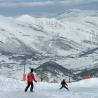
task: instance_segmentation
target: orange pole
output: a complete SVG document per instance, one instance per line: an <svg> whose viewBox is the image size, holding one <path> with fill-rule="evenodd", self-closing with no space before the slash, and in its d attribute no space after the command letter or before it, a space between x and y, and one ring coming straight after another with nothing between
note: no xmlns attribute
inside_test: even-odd
<svg viewBox="0 0 98 98"><path fill-rule="evenodd" d="M26 81L26 75L27 74L23 73L23 81Z"/></svg>
<svg viewBox="0 0 98 98"><path fill-rule="evenodd" d="M26 77L25 68L25 63L24 65L24 70L23 77L23 81L26 81Z"/></svg>

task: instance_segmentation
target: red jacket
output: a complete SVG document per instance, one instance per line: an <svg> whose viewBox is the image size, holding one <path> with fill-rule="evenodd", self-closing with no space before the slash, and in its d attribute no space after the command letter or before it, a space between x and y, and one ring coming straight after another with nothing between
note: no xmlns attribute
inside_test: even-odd
<svg viewBox="0 0 98 98"><path fill-rule="evenodd" d="M35 78L34 74L31 72L28 74L28 82L31 82L36 81Z"/></svg>

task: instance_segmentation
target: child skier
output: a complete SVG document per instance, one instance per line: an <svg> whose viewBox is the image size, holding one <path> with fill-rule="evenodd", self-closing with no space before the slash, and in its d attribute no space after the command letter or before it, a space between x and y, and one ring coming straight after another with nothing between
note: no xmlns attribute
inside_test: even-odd
<svg viewBox="0 0 98 98"><path fill-rule="evenodd" d="M35 77L33 73L33 69L31 69L31 71L28 75L27 79L27 83L28 83L25 89L25 91L26 93L28 89L31 85L30 92L33 92L33 86L34 88L33 81L37 82L35 79Z"/></svg>
<svg viewBox="0 0 98 98"><path fill-rule="evenodd" d="M69 91L68 86L64 78L61 82L61 86L62 85L60 89L65 88Z"/></svg>

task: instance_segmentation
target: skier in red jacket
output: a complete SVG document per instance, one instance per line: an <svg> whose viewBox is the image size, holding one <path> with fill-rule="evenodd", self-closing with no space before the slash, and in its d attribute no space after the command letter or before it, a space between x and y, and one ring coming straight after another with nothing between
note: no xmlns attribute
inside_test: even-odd
<svg viewBox="0 0 98 98"><path fill-rule="evenodd" d="M37 82L35 79L35 77L33 73L33 69L31 69L31 71L28 75L27 80L28 84L25 89L25 91L26 93L31 84L30 92L33 92L33 86L34 88L33 81Z"/></svg>

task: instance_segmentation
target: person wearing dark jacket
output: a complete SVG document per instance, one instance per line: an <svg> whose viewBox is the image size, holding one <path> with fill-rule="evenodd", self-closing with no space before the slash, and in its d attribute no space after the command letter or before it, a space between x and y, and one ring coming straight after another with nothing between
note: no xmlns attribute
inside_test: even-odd
<svg viewBox="0 0 98 98"><path fill-rule="evenodd" d="M28 74L27 79L27 85L25 89L25 91L26 93L28 89L31 85L30 92L33 92L34 84L33 86L33 81L37 82L33 73L33 69L30 70L32 71Z"/></svg>
<svg viewBox="0 0 98 98"><path fill-rule="evenodd" d="M65 88L69 91L68 86L64 78L61 82L61 86L62 85L60 89Z"/></svg>

